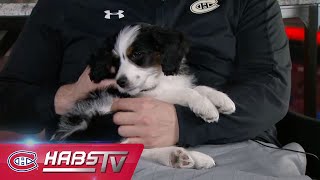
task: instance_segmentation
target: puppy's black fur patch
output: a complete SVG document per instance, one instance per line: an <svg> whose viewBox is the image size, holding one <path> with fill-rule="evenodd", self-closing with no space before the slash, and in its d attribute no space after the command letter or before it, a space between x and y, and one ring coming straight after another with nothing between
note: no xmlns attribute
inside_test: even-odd
<svg viewBox="0 0 320 180"><path fill-rule="evenodd" d="M84 142L90 142L94 141L105 142L120 142L122 138L118 133L118 128L119 126L113 123L113 117L114 113L110 113L110 114L101 115L97 114L91 117L90 120L91 120L89 124L87 129L84 131L77 131L67 138L67 141Z"/></svg>
<svg viewBox="0 0 320 180"><path fill-rule="evenodd" d="M144 54L149 54L157 52L160 56L159 62L156 62L154 57L150 56L129 57L133 62L139 66L144 67L152 66L157 63L161 63L160 64L165 75L173 75L177 74L182 60L189 50L189 45L187 41L185 36L180 32L169 29L166 29L155 26L149 25L143 25L139 32L141 32L138 36L136 41L132 44L132 48L137 52Z"/></svg>
<svg viewBox="0 0 320 180"><path fill-rule="evenodd" d="M112 52L112 51L114 47L114 44L116 40L116 36L111 36L113 37L108 38L103 42L102 47L97 50L91 57L88 63L89 66L91 70L90 71L90 78L93 82L98 83L105 79L112 79L116 76L116 72L117 72L120 65L120 60L117 56L116 58Z"/></svg>
<svg viewBox="0 0 320 180"><path fill-rule="evenodd" d="M142 34L144 34L144 31L151 33L155 41L158 45L160 51L161 57L161 61L162 71L163 71L165 75L173 75L177 74L182 60L189 50L189 45L187 41L185 36L180 32L172 30L160 28L155 26L151 26L151 27L143 29L142 30Z"/></svg>

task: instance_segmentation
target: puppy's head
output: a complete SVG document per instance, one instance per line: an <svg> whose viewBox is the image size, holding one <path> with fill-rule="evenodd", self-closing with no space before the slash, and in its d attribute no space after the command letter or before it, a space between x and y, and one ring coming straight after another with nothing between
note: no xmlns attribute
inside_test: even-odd
<svg viewBox="0 0 320 180"><path fill-rule="evenodd" d="M188 46L183 34L175 31L169 30L154 26L148 26L137 25L133 26L126 26L119 34L116 41L113 53L120 60L120 65L116 77L118 88L121 92L123 92L134 95L140 92L149 90L157 86L159 79L162 74L167 75L175 75L179 70L181 62L185 57L188 51Z"/></svg>

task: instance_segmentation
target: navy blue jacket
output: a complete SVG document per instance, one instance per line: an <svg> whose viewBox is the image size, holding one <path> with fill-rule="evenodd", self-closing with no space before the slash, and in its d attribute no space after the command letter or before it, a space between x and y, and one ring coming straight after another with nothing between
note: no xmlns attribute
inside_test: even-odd
<svg viewBox="0 0 320 180"><path fill-rule="evenodd" d="M290 90L290 74L291 66L288 43L285 33L279 5L276 0L218 0L215 5L214 0L207 0L208 4L198 4L192 6L195 0L91 0L40 0L34 10L23 31L14 47L8 63L0 74L0 129L14 131L22 133L36 133L46 128L49 133L53 131L58 121L58 117L54 110L54 97L57 90L61 85L75 82L84 70L91 53L105 37L116 33L127 24L142 23L155 24L184 32L191 43L191 48L188 57L192 71L198 79L198 84L214 87L228 94L235 102L237 110L233 115L221 115L219 122L211 124L206 123L196 116L187 108L176 105L180 129L179 144L192 146L200 144L211 143L217 144L235 142L250 139L258 139L275 143L274 124L283 118L288 109ZM203 12L208 8L217 7L216 9L200 14L195 13L195 10ZM109 18L105 15L107 10L111 13Z"/></svg>

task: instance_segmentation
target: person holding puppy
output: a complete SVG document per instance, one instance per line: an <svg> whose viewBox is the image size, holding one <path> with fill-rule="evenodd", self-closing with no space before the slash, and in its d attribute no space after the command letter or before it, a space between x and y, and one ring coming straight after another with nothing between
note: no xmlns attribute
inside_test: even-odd
<svg viewBox="0 0 320 180"><path fill-rule="evenodd" d="M143 22L182 31L190 40L191 46L188 58L193 72L198 79L197 84L209 86L225 92L235 102L237 109L233 115L221 115L218 123L205 123L193 114L188 108L163 102L152 98L134 98L120 99L113 103L112 109L119 112L114 115L114 123L120 126L117 132L131 143L141 143L149 148L170 146L176 144L182 146L195 146L205 144L224 144L254 139L278 145L274 125L284 117L288 109L290 93L290 76L291 66L288 43L284 30L280 9L276 0L240 0L208 1L208 4L200 1L111 1L95 0L91 1L79 0L39 0L13 49L9 60L4 69L0 74L0 130L7 130L22 133L39 133L45 129L49 138L57 127L59 115L67 113L78 100L85 98L90 91L112 85L115 80L105 80L98 84L93 83L88 76L90 69L86 67L86 63L103 38L114 34L126 25ZM130 114L120 111L132 111Z"/></svg>

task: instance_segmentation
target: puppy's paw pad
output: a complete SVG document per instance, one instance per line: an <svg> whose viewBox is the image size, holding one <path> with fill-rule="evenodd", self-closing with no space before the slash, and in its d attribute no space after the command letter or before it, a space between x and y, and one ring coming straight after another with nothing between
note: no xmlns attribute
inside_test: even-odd
<svg viewBox="0 0 320 180"><path fill-rule="evenodd" d="M194 162L192 158L186 150L182 149L176 149L178 150L174 150L170 156L170 159L172 167L177 168L185 169L189 169L193 168L195 163Z"/></svg>

